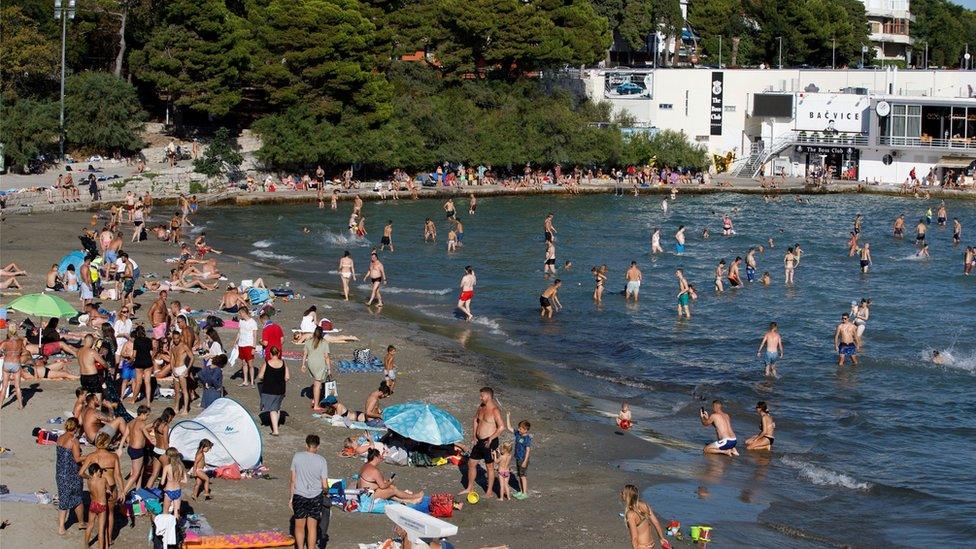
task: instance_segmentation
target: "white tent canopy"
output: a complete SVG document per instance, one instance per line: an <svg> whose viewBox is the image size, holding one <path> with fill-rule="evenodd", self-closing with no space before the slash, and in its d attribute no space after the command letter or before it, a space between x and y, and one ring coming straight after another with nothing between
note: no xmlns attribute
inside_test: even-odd
<svg viewBox="0 0 976 549"><path fill-rule="evenodd" d="M260 431L254 420L244 407L235 400L226 397L217 399L194 419L179 421L172 426L169 440L171 446L177 449L185 460L193 460L201 440L208 439L213 443L213 447L206 455L206 464L212 466L221 466L236 463L242 468L246 469L256 467L261 461L263 443Z"/></svg>

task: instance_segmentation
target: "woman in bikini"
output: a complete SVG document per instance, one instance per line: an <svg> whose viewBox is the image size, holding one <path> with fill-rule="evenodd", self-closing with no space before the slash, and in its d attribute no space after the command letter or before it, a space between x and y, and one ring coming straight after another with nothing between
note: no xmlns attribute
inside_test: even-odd
<svg viewBox="0 0 976 549"><path fill-rule="evenodd" d="M26 355L29 359L29 354L25 352L25 339L17 334L16 328L12 323L8 328L6 338L0 345L3 351L2 380L2 400L6 401L8 387L12 385L20 408L24 409L24 401L20 385L22 358Z"/></svg>
<svg viewBox="0 0 976 549"><path fill-rule="evenodd" d="M593 274L595 278L596 285L594 290L593 297L594 301L599 304L602 303L602 296L604 292L608 269L606 265L602 265L598 267L593 268Z"/></svg>
<svg viewBox="0 0 976 549"><path fill-rule="evenodd" d="M355 410L351 410L341 403L337 401L330 403L327 402L323 408L324 409L323 414L331 416L337 416L343 418L349 419L350 421L365 422L367 418L364 412Z"/></svg>
<svg viewBox="0 0 976 549"><path fill-rule="evenodd" d="M746 446L746 450L764 450L771 451L774 442L775 424L773 418L769 412L766 402L761 401L756 404L756 411L760 417L760 433L747 439Z"/></svg>
<svg viewBox="0 0 976 549"><path fill-rule="evenodd" d="M669 547L661 526L652 509L646 503L639 500L639 493L637 487L633 485L626 485L620 493L621 500L625 505L625 519L628 527L632 549L654 549L655 545L652 539L651 525L653 526L662 547Z"/></svg>
<svg viewBox="0 0 976 549"><path fill-rule="evenodd" d="M347 249L345 250L339 264L339 274L342 284L344 300L349 301L349 288L350 280L355 279L355 272L354 263L350 253Z"/></svg>

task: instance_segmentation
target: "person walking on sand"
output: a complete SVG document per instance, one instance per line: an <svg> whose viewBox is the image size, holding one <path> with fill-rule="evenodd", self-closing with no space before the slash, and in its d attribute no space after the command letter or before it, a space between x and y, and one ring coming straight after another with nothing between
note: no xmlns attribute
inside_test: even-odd
<svg viewBox="0 0 976 549"><path fill-rule="evenodd" d="M834 345L838 353L838 366L845 365L847 357L851 358L852 364L858 365L858 358L857 354L861 345L860 337L857 332L857 327L850 321L850 317L848 313L843 313L841 319L841 323L836 327L834 338Z"/></svg>
<svg viewBox="0 0 976 549"><path fill-rule="evenodd" d="M320 439L318 435L308 434L305 440L306 450L296 453L293 457L291 466L289 507L292 511L295 524L295 549L313 549L317 546L324 547L328 537L327 532L329 524L331 505L326 505L323 495L329 488L327 463L325 458L318 453ZM316 537L320 543L316 545Z"/></svg>
<svg viewBox="0 0 976 549"><path fill-rule="evenodd" d="M460 281L460 294L457 306L466 316L466 321L470 321L474 318L471 309L471 303L474 293L474 288L477 282L477 279L472 267L469 265L465 267L465 272Z"/></svg>
<svg viewBox="0 0 976 549"><path fill-rule="evenodd" d="M371 257L370 264L363 280L369 279L372 285L370 299L365 303L370 307L375 299L378 307L382 307L383 305L380 289L381 283L386 285L387 279L384 267L380 261L376 252L372 252Z"/></svg>
<svg viewBox="0 0 976 549"><path fill-rule="evenodd" d="M620 498L625 506L624 518L627 525L630 539L630 545L632 549L653 549L655 545L652 533L656 533L662 549L670 549L670 544L667 540L661 525L654 512L649 505L639 499L639 492L636 486L627 484L620 493ZM651 531L652 526L655 532Z"/></svg>
<svg viewBox="0 0 976 549"><path fill-rule="evenodd" d="M761 357L765 366L765 376L779 378L776 368L776 362L783 357L783 346L782 339L778 331L778 326L776 322L771 322L768 330L764 335L757 351L757 357ZM763 354L764 348L766 352Z"/></svg>
<svg viewBox="0 0 976 549"><path fill-rule="evenodd" d="M500 411L494 399L494 392L492 388L485 386L479 390L480 402L473 419L472 432L475 436L468 460L467 483L466 488L458 494L461 495L473 492L477 474L478 461L483 461L487 472L486 497L492 498L495 481L494 454L499 445L499 437L506 428Z"/></svg>
<svg viewBox="0 0 976 549"><path fill-rule="evenodd" d="M732 429L731 420L730 416L723 411L723 403L719 400L712 401L712 414L706 413L703 407L700 411L700 420L703 426L712 426L715 428L718 440L707 445L703 449L703 453L708 454L721 454L729 456L738 456L739 454L735 447L737 442L735 433Z"/></svg>
<svg viewBox="0 0 976 549"><path fill-rule="evenodd" d="M632 298L635 303L638 303L640 287L642 280L642 272L637 266L637 262L633 260L625 274L626 287L625 292L625 300L629 302Z"/></svg>
<svg viewBox="0 0 976 549"><path fill-rule="evenodd" d="M258 372L257 379L261 384L260 399L260 413L268 412L271 426L271 435L276 437L280 434L278 429L281 406L286 394L286 385L290 378L290 374L287 365L281 358L281 350L277 347L270 347L270 351L266 359Z"/></svg>
<svg viewBox="0 0 976 549"><path fill-rule="evenodd" d="M344 299L345 301L349 301L349 293L350 281L356 279L354 262L349 251L345 250L339 264L338 272L341 280Z"/></svg>
<svg viewBox="0 0 976 549"><path fill-rule="evenodd" d="M321 326L316 326L311 336L304 344L301 370L303 374L307 370L313 379L311 408L313 412L320 413L324 411L320 404L323 383L332 377L332 367L329 343L324 337L324 332Z"/></svg>

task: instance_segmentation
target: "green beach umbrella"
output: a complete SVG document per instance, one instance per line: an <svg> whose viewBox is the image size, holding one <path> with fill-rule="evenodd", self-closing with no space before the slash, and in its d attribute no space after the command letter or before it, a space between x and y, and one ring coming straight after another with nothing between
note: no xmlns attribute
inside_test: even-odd
<svg viewBox="0 0 976 549"><path fill-rule="evenodd" d="M77 315L77 311L66 301L59 297L45 293L37 293L23 296L16 299L7 306L9 309L19 311L26 314L38 317L41 319L54 317L59 318ZM39 322L38 329L38 343L40 347L40 334L42 327Z"/></svg>

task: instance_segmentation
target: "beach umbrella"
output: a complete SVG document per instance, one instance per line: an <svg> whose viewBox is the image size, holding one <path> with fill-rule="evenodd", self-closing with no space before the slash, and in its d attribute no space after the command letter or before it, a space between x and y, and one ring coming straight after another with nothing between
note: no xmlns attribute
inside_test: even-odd
<svg viewBox="0 0 976 549"><path fill-rule="evenodd" d="M418 401L413 401L392 406L383 410L382 417L387 428L409 439L434 445L444 445L462 441L464 436L461 423L450 413L434 405Z"/></svg>
<svg viewBox="0 0 976 549"><path fill-rule="evenodd" d="M30 315L35 316L39 318L38 329L38 344L40 348L40 342L42 327L42 322L44 318L58 318L74 316L78 313L68 302L61 298L47 293L38 293L34 294L30 294L17 298L8 305L8 309L15 310Z"/></svg>
<svg viewBox="0 0 976 549"><path fill-rule="evenodd" d="M63 275L69 265L73 265L76 271L80 271L81 266L84 262L85 252L81 251L71 251L60 259L58 266L58 275Z"/></svg>

